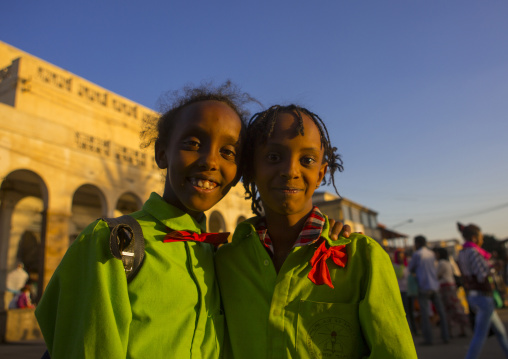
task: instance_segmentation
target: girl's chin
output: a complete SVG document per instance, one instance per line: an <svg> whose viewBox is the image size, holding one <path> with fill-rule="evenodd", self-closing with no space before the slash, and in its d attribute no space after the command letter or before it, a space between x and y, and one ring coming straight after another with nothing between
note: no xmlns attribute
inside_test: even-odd
<svg viewBox="0 0 508 359"><path fill-rule="evenodd" d="M276 207L278 208L271 208L266 211L268 215L270 214L274 214L286 216L296 216L300 215L303 217L307 215L313 207L307 208L309 206L305 206L305 208L297 206L291 206L283 204L279 204L281 205Z"/></svg>
<svg viewBox="0 0 508 359"><path fill-rule="evenodd" d="M223 197L213 196L215 198L196 198L192 199L188 202L186 207L193 212L205 212L209 210L214 206L221 201Z"/></svg>

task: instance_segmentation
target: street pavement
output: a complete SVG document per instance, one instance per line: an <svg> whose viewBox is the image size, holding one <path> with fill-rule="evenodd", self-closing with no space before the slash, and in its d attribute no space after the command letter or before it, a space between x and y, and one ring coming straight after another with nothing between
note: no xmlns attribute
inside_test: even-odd
<svg viewBox="0 0 508 359"><path fill-rule="evenodd" d="M414 339L418 358L423 359L460 359L465 357L471 336L471 331L468 338L452 338L449 344L445 344L440 341L440 335L439 328L435 326L434 333L435 344L432 346L423 346L419 344L423 340L421 336L415 336ZM43 341L29 341L31 342L3 343L0 344L0 359L40 359L46 348ZM492 336L487 339L482 352L481 359L503 359L503 354L495 336ZM508 307L497 311L506 327L508 324Z"/></svg>

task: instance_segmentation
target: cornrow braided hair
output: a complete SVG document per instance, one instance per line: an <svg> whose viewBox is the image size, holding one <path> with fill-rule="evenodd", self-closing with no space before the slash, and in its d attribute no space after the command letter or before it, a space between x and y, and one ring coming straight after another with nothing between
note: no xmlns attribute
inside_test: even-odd
<svg viewBox="0 0 508 359"><path fill-rule="evenodd" d="M324 149L324 154L323 161L328 163L328 170L327 174L329 178L328 182L324 177L322 184L332 184L336 193L340 196L336 187L335 182L334 175L336 171L342 172L344 168L340 154L337 153L337 148L332 146L326 126L321 118L307 109L293 104L285 106L275 105L264 111L254 114L248 123L247 136L246 142L243 151L242 167L243 179L243 183L246 193L246 199L251 199L252 203L251 207L254 214L261 215L262 210L261 201L258 190L254 181L254 167L253 167L256 145L260 143L264 143L272 136L279 113L294 113L299 121L297 130L300 135L304 136L304 127L302 114L308 116L314 123L320 132L321 144Z"/></svg>

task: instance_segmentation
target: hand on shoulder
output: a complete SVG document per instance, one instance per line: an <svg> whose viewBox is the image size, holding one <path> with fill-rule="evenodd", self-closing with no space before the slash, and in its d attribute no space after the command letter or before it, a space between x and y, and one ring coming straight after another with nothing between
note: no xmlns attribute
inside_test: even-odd
<svg viewBox="0 0 508 359"><path fill-rule="evenodd" d="M338 221L337 223L334 219L328 218L329 224L329 238L335 241L336 240L341 236L346 238L350 238L349 237L352 232L351 228L348 224L344 225L342 222ZM356 233L363 234L362 232L354 232Z"/></svg>

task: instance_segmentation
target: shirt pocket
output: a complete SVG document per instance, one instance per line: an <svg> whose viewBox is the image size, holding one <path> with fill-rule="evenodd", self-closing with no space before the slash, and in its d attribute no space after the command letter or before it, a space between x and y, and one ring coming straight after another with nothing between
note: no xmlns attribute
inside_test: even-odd
<svg viewBox="0 0 508 359"><path fill-rule="evenodd" d="M361 331L358 314L359 307L357 303L337 303L317 302L301 300L299 304L297 324L296 350L300 358L361 358L364 353L366 348Z"/></svg>

